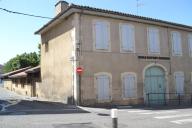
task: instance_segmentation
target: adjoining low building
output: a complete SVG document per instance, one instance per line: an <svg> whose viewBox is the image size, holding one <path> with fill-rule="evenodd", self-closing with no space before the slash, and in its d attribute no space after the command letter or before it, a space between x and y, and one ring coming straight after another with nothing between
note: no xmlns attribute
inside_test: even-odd
<svg viewBox="0 0 192 128"><path fill-rule="evenodd" d="M4 88L15 92L22 95L26 95L28 96L35 97L39 95L37 92L36 85L38 85L38 82L41 82L40 71L40 66L38 66L33 68L29 67L24 68L11 72L7 73L2 75L1 79L3 79L4 83Z"/></svg>

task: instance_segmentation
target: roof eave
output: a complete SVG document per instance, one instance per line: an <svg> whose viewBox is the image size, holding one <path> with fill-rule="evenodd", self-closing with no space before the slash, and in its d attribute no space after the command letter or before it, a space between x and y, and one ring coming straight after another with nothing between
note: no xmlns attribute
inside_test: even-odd
<svg viewBox="0 0 192 128"><path fill-rule="evenodd" d="M72 5L69 6L69 8L58 15L37 31L36 30L35 34L41 34L45 32L56 24L60 22L62 22L60 21L66 17L67 17L73 13L81 13L85 14L86 11L90 11L92 13L87 13L91 15L95 13L92 12L98 13L98 12L102 13L100 15L102 16L104 14L108 14L108 17L111 17L113 15L116 17L124 17L124 19L127 18L132 18L134 22L135 21L139 20L145 23L151 23L155 25L162 24L164 25L162 26L176 28L185 30L190 31L192 32L192 26L185 25L177 23L170 22L152 18L140 16L129 14L113 11L101 9L84 6L81 6L72 4Z"/></svg>
<svg viewBox="0 0 192 128"><path fill-rule="evenodd" d="M39 34L39 35L43 33L48 29L52 27L56 24L57 24L62 21L62 20L70 15L75 11L70 9L72 9L72 6L68 6L70 7L64 11L60 13L54 18L42 27L33 34Z"/></svg>

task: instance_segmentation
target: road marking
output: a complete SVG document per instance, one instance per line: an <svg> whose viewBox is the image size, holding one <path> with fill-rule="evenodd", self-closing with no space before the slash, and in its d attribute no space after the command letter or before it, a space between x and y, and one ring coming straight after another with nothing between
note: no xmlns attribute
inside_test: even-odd
<svg viewBox="0 0 192 128"><path fill-rule="evenodd" d="M158 116L153 118L160 119L167 119L174 118L183 117L187 117L192 116L192 114L182 114L178 115L174 115L164 116Z"/></svg>
<svg viewBox="0 0 192 128"><path fill-rule="evenodd" d="M181 124L192 123L192 119L183 119L181 120L171 121L172 123Z"/></svg>
<svg viewBox="0 0 192 128"><path fill-rule="evenodd" d="M126 112L131 113L139 113L146 112L150 112L152 110L131 110Z"/></svg>
<svg viewBox="0 0 192 128"><path fill-rule="evenodd" d="M155 114L164 114L173 113L177 113L179 111L160 111L156 112L151 112L139 113L140 114L148 115Z"/></svg>
<svg viewBox="0 0 192 128"><path fill-rule="evenodd" d="M6 111L6 108L17 104L21 101L19 100L7 100L8 103L4 104L1 104L2 108L1 110L2 112Z"/></svg>

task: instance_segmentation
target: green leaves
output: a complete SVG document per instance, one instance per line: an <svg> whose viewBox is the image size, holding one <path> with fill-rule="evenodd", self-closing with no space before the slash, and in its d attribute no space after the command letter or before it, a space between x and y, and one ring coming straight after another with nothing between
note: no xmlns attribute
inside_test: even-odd
<svg viewBox="0 0 192 128"><path fill-rule="evenodd" d="M16 70L22 68L28 67L29 66L34 67L39 65L40 61L39 53L38 55L36 52L31 52L33 53L24 53L20 55L18 55L15 57L11 59L4 65L3 72L5 73Z"/></svg>

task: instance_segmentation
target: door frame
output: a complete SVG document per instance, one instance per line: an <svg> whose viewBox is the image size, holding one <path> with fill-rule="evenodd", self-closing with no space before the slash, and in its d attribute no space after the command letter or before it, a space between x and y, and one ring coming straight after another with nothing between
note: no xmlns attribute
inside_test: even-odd
<svg viewBox="0 0 192 128"><path fill-rule="evenodd" d="M166 67L161 64L155 63L150 63L152 64L148 64L148 65L144 67L143 72L143 93L144 103L145 103L149 102L147 100L145 89L145 74L146 70L150 68L151 67L158 67L162 69L164 71L165 75L165 86L164 84L166 91L166 93L169 93L169 86L168 82L169 84L168 77L168 71ZM169 95L166 95L166 99L169 99Z"/></svg>

